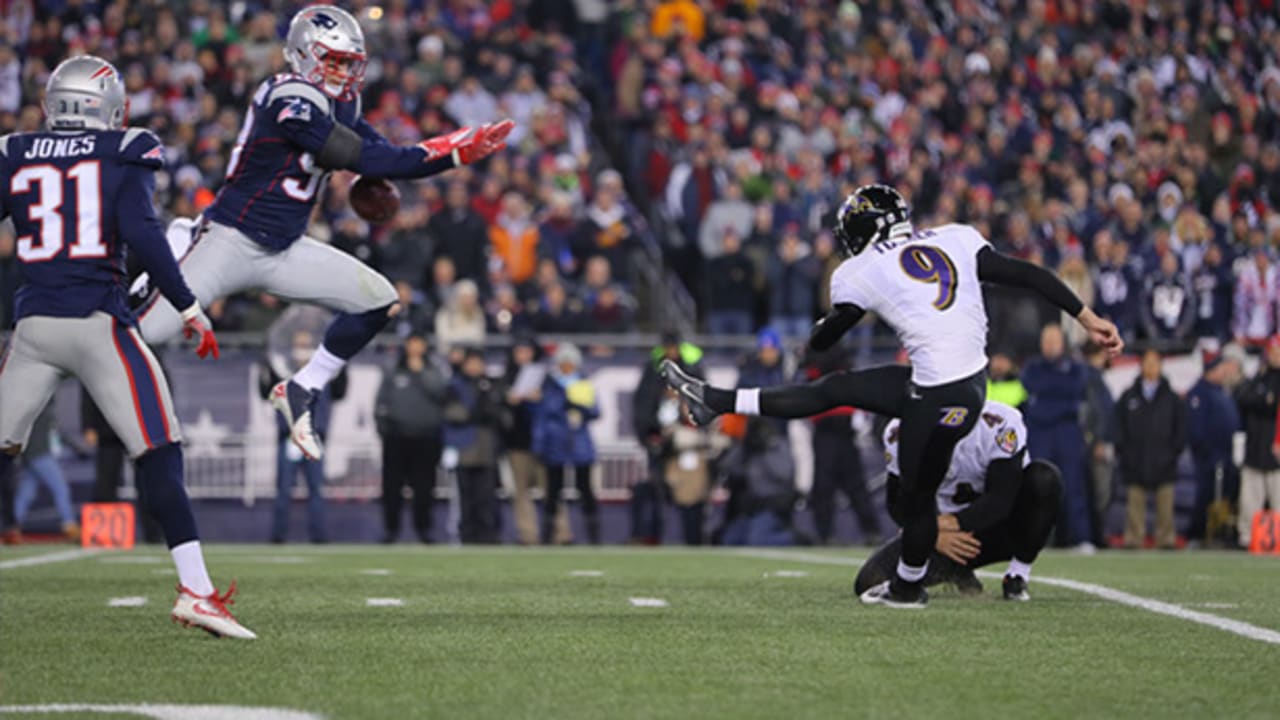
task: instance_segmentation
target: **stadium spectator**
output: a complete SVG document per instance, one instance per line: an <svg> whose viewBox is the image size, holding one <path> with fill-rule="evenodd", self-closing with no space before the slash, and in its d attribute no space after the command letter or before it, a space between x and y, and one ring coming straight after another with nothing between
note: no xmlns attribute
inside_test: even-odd
<svg viewBox="0 0 1280 720"><path fill-rule="evenodd" d="M629 256L635 246L634 229L619 189L613 184L597 186L590 204L586 207L583 219L577 231L574 254L579 267L587 262L592 256L605 257L617 278L627 278L630 268Z"/></svg>
<svg viewBox="0 0 1280 720"><path fill-rule="evenodd" d="M519 542L524 545L537 545L539 541L539 525L533 495L536 489L546 494L546 477L543 467L532 452L532 406L541 399L541 377L545 377L547 368L542 357L542 349L532 335L520 334L515 337L509 351L502 381L506 408L503 418L502 447L511 472L513 484L512 508ZM553 542L558 545L572 543L567 507L562 505L554 520Z"/></svg>
<svg viewBox="0 0 1280 720"><path fill-rule="evenodd" d="M722 196L710 203L699 227L698 236L698 245L704 258L709 260L716 257L720 254L726 229L732 229L740 237L745 237L752 229L753 208L743 197L742 187L734 181L724 186Z"/></svg>
<svg viewBox="0 0 1280 720"><path fill-rule="evenodd" d="M532 279L539 254L539 228L532 220L530 207L522 194L510 192L503 196L502 210L487 231L494 258L501 262L506 279L518 285Z"/></svg>
<svg viewBox="0 0 1280 720"><path fill-rule="evenodd" d="M456 279L470 279L482 288L488 282L488 223L471 208L470 194L466 182L458 179L449 183L445 196L445 207L431 216L426 228L435 242L436 258L447 257L454 263Z"/></svg>
<svg viewBox="0 0 1280 720"><path fill-rule="evenodd" d="M668 486L672 502L679 514L683 543L690 546L703 545L707 503L710 493L709 433L705 429L692 427L681 418L680 400L673 390L664 387L664 396L658 412L658 420L662 423L664 468L662 477Z"/></svg>
<svg viewBox="0 0 1280 720"><path fill-rule="evenodd" d="M463 279L455 283L450 294L443 307L436 312L434 324L436 340L443 347L447 349L455 346L479 344L485 340L486 318L479 299L479 290L476 284L470 280Z"/></svg>
<svg viewBox="0 0 1280 720"><path fill-rule="evenodd" d="M816 303L814 291L823 269L812 255L809 246L801 240L798 227L793 225L785 228L778 245L777 254L766 264L770 298L770 324L786 338L807 337L812 326Z"/></svg>
<svg viewBox="0 0 1280 720"><path fill-rule="evenodd" d="M459 507L458 538L464 544L493 544L499 542L499 513L497 493L498 476L497 463L499 444L498 430L503 407L499 387L487 376L483 351L473 347L465 350L460 370L449 381L443 413L444 466L455 476Z"/></svg>
<svg viewBox="0 0 1280 720"><path fill-rule="evenodd" d="M44 485L52 498L64 538L76 543L80 536L80 528L74 513L69 486L57 459L57 450L60 445L53 404L49 404L34 423L28 443L23 450L16 491L13 502L14 527L23 527L28 511L36 498L39 485Z"/></svg>
<svg viewBox="0 0 1280 720"><path fill-rule="evenodd" d="M1008 354L1001 352L994 352L989 359L987 390L988 399L1003 403L1020 410L1027 400L1027 391L1023 384L1017 367L1012 359Z"/></svg>
<svg viewBox="0 0 1280 720"><path fill-rule="evenodd" d="M834 540L834 520L837 507L837 492L845 495L857 521L860 535L865 545L878 545L881 540L881 530L876 508L867 487L867 476L856 440L854 408L837 408L810 419L813 425L812 436L814 471L809 500L818 544L831 544ZM825 375L852 369L845 349L837 346L825 352L811 351L802 366L801 375L804 381L813 381Z"/></svg>
<svg viewBox="0 0 1280 720"><path fill-rule="evenodd" d="M575 252L577 225L575 220L572 199L568 194L562 191L556 191L551 197L544 217L538 228L539 239L538 250L541 258L550 259L554 262L560 274L567 276L575 275L579 267Z"/></svg>
<svg viewBox="0 0 1280 720"><path fill-rule="evenodd" d="M1029 396L1023 410L1029 437L1028 446L1032 457L1054 463L1063 472L1064 500L1058 525L1061 544L1072 546L1084 552L1090 552L1094 549L1087 492L1084 483L1084 439L1080 421L1081 408L1086 399L1087 374L1083 365L1068 354L1063 334L1059 326L1052 324L1045 327L1040 336L1041 355L1028 361L1022 370L1022 381Z"/></svg>
<svg viewBox="0 0 1280 720"><path fill-rule="evenodd" d="M670 412L679 408L668 403L667 385L658 372L659 366L665 359L675 362L687 373L700 378L704 377L702 349L691 343L682 341L678 334L669 331L663 334L660 345L652 349L646 362L631 402L632 412L632 431L647 453L648 473L631 488L630 519L630 543L653 545L661 543L664 527L663 516L664 500L667 490L666 471L670 448L663 430L671 423Z"/></svg>
<svg viewBox="0 0 1280 720"><path fill-rule="evenodd" d="M1185 403L1172 389L1162 373L1162 356L1158 350L1149 347L1142 355L1141 372L1131 387L1122 394L1116 404L1117 422L1116 448L1121 475L1127 487L1127 517L1123 542L1127 548L1142 548L1146 535L1147 495L1154 490L1156 511L1155 544L1162 549L1175 549L1177 540L1174 513L1174 495L1178 458L1187 443L1188 422Z"/></svg>
<svg viewBox="0 0 1280 720"><path fill-rule="evenodd" d="M383 543L395 543L400 535L404 487L409 487L413 494L413 524L418 539L425 543L431 542L432 515L437 471L442 452L443 408L449 381L439 362L433 358L425 335L414 334L406 338L396 365L384 373L375 401L374 420L382 445L382 506L385 532Z"/></svg>
<svg viewBox="0 0 1280 720"><path fill-rule="evenodd" d="M1099 547L1105 547L1108 541L1107 530L1107 512L1113 497L1115 454L1115 400L1103 377L1110 360L1105 348L1089 342L1083 349L1086 378L1086 395L1082 418L1088 476L1088 491L1093 531L1092 542Z"/></svg>
<svg viewBox="0 0 1280 720"><path fill-rule="evenodd" d="M547 490L542 520L542 541L549 544L552 540L553 520L559 510L567 470L571 470L581 503L588 539L591 544L599 544L601 539L597 504L591 481L591 471L596 459L596 451L586 424L600 416L593 383L581 375L582 354L573 344L563 343L556 350L541 390L541 398L533 405L532 428L532 450L544 467L547 479Z"/></svg>
<svg viewBox="0 0 1280 720"><path fill-rule="evenodd" d="M1129 260L1129 247L1127 243L1113 241L1110 231L1102 230L1095 236L1094 249L1096 261L1094 285L1097 293L1094 308L1099 315L1115 323L1128 342L1132 341L1137 328L1140 284L1134 269Z"/></svg>
<svg viewBox="0 0 1280 720"><path fill-rule="evenodd" d="M1212 539L1205 536L1208 509L1217 497L1231 496L1229 490L1237 486L1236 470L1232 457L1234 433L1241 431L1241 421L1238 409L1229 391L1230 381L1241 373L1235 360L1225 355L1217 355L1206 361L1203 375L1187 394L1189 442L1195 470L1196 494L1189 527L1186 534L1190 541L1208 543Z"/></svg>
<svg viewBox="0 0 1280 720"><path fill-rule="evenodd" d="M580 300L570 296L562 283L554 280L544 290L541 296L536 302L536 309L531 318L533 329L540 334L578 333L585 329L583 319L583 308Z"/></svg>
<svg viewBox="0 0 1280 720"><path fill-rule="evenodd" d="M1251 249L1248 255L1249 261L1243 263L1238 275L1235 296L1233 331L1236 340L1247 345L1262 346L1276 331L1276 305L1280 300L1280 289L1277 285L1280 280L1280 275L1266 249Z"/></svg>
<svg viewBox="0 0 1280 720"><path fill-rule="evenodd" d="M1085 261L1083 251L1078 242L1069 242L1061 251L1062 259L1058 266L1058 275L1086 306L1093 306L1095 293L1092 275ZM1080 325L1062 313L1058 322L1064 333L1069 347L1081 347L1087 340L1087 334Z"/></svg>
<svg viewBox="0 0 1280 720"><path fill-rule="evenodd" d="M1158 260L1158 269L1148 275L1144 282L1140 304L1140 315L1144 334L1147 340L1168 351L1189 349L1196 315L1194 294L1189 281L1180 271L1178 257L1169 251Z"/></svg>
<svg viewBox="0 0 1280 720"><path fill-rule="evenodd" d="M780 435L775 424L754 416L747 419L743 441L730 447L720 461L721 472L727 475L731 498L730 502L737 509L732 514L726 509L725 526L719 538L724 545L773 546L788 546L797 543L792 524L792 515L795 498L794 477L794 461L785 435Z"/></svg>
<svg viewBox="0 0 1280 720"><path fill-rule="evenodd" d="M721 240L722 252L707 263L705 290L708 332L717 335L744 335L754 332L753 312L755 301L755 288L756 266L750 257L743 251L741 239L733 227L725 227Z"/></svg>
<svg viewBox="0 0 1280 720"><path fill-rule="evenodd" d="M91 495L92 502L117 502L119 497L119 488L122 482L124 466L127 456L124 445L112 429L88 392L82 387L80 401L81 430L85 445L93 451L95 468L93 489ZM138 511L138 517L146 514Z"/></svg>
<svg viewBox="0 0 1280 720"><path fill-rule="evenodd" d="M280 416L276 414L277 434L277 455L276 494L273 506L273 520L270 538L272 542L278 544L286 542L289 534L289 515L295 481L301 472L307 487L308 538L313 543L326 543L328 538L323 488L325 479L322 461L306 458L290 437L290 427ZM269 399L272 389L285 378L289 377L308 361L316 345L314 335L306 330L296 330L291 335L291 344L285 352L269 352L258 368L259 396L265 401ZM312 426L322 442L327 438L333 402L342 400L346 395L348 383L346 368L343 368L330 384L323 389L312 408Z"/></svg>
<svg viewBox="0 0 1280 720"><path fill-rule="evenodd" d="M1253 517L1269 498L1273 507L1280 505L1280 455L1274 451L1280 393L1280 336L1274 336L1266 343L1262 362L1255 376L1242 384L1237 390L1235 395L1246 437L1244 462L1241 471L1237 516L1238 543L1243 549L1250 546Z"/></svg>
<svg viewBox="0 0 1280 720"><path fill-rule="evenodd" d="M1218 243L1211 240L1206 242L1200 264L1192 274L1191 283L1195 296L1196 316L1193 334L1197 338L1221 345L1232 338L1231 322L1235 280L1229 264L1224 261L1224 252Z"/></svg>
<svg viewBox="0 0 1280 720"><path fill-rule="evenodd" d="M423 291L416 289L408 280L398 280L394 282L400 308L398 314L393 318L387 329L401 339L414 335L424 335L434 327L434 310L429 303L428 296Z"/></svg>

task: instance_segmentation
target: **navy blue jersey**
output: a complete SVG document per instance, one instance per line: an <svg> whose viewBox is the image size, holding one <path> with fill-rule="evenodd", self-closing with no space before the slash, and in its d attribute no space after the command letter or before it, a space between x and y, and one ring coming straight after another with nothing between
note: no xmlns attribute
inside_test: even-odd
<svg viewBox="0 0 1280 720"><path fill-rule="evenodd" d="M314 205L332 167L320 167L316 160L336 124L356 132L362 142L359 158L346 169L378 177L397 178L424 177L454 167L450 157L428 161L427 152L418 146L403 148L392 146L361 117L360 100L342 101L330 97L318 86L295 74L281 74L265 80L255 92L228 165L226 183L206 212L213 221L238 229L259 244L275 250L285 249L304 234Z"/></svg>
<svg viewBox="0 0 1280 720"><path fill-rule="evenodd" d="M126 299L125 247L132 249L167 299L178 308L186 309L196 302L180 273L153 207L154 171L163 165L163 148L154 133L138 128L127 129L21 133L0 137L0 219L11 215L16 229L20 282L16 297L16 319L34 315L61 317L87 317L99 309L130 325L135 321Z"/></svg>

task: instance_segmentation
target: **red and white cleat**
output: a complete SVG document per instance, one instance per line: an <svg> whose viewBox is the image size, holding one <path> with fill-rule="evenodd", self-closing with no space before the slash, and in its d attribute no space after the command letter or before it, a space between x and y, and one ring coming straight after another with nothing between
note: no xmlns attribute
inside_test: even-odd
<svg viewBox="0 0 1280 720"><path fill-rule="evenodd" d="M275 385L270 396L270 403L290 429L290 437L293 442L309 460L318 461L323 457L323 448L320 438L314 431L312 424L312 412L318 393L306 389L291 380L283 380Z"/></svg>
<svg viewBox="0 0 1280 720"><path fill-rule="evenodd" d="M226 607L234 602L232 598L237 589L234 580L225 594L219 595L216 589L207 596L199 596L180 584L177 588L179 595L171 613L172 620L186 627L193 627L201 629L216 637L229 637L239 639L257 639L256 634L241 625Z"/></svg>

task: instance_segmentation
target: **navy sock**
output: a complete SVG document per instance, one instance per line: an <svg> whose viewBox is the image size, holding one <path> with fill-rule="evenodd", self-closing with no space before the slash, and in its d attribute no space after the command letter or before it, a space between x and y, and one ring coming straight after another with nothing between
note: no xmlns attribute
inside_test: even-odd
<svg viewBox="0 0 1280 720"><path fill-rule="evenodd" d="M196 525L189 500L183 484L183 458L180 444L173 443L151 450L137 459L136 464L137 487L140 505L160 523L169 549L198 538Z"/></svg>
<svg viewBox="0 0 1280 720"><path fill-rule="evenodd" d="M391 321L388 312L391 306L389 305L358 314L341 313L332 322L326 332L323 344L332 354L344 360L349 360L371 341Z"/></svg>
<svg viewBox="0 0 1280 720"><path fill-rule="evenodd" d="M10 476L10 472L16 460L17 456L0 451L0 529L8 528L16 526L16 520L14 514L14 487L13 480Z"/></svg>

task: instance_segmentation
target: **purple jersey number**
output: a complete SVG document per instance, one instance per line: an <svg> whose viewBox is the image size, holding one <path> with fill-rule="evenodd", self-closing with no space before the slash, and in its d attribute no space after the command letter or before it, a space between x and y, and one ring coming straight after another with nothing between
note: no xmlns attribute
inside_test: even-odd
<svg viewBox="0 0 1280 720"><path fill-rule="evenodd" d="M941 311L945 311L954 304L958 282L957 272L954 263L944 252L935 246L923 245L909 245L900 252L900 265L910 279L925 283L935 283L939 285L938 295L932 306Z"/></svg>

